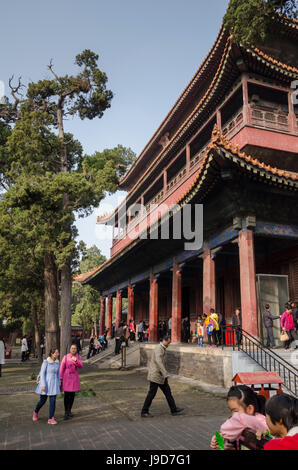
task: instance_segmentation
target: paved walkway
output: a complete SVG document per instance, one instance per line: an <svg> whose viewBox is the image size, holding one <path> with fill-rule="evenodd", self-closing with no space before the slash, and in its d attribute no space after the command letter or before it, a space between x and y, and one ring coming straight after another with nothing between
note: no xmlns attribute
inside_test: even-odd
<svg viewBox="0 0 298 470"><path fill-rule="evenodd" d="M57 398L56 420L60 423L56 426L47 425L48 404L40 411L40 418L37 423L32 423L32 413L38 397L34 392L35 384L31 379L32 372L38 373L37 364L10 364L4 367L3 375L0 379L0 450L50 449L81 450L89 449L120 450L179 450L208 449L211 435L229 415L225 398L200 391L192 385L171 379L170 383L177 405L185 408L183 414L174 417L170 414L163 394L159 390L151 408L153 419L144 419L140 417L140 412L148 387L145 373L137 370L122 371L114 370L100 370L95 366L86 365L81 372L82 393L76 396L73 412L75 416L72 420L64 421L63 398Z"/></svg>

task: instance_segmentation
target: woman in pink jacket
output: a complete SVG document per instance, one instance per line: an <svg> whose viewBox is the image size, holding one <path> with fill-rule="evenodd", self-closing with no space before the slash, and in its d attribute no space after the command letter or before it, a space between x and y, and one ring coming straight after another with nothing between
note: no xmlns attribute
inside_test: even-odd
<svg viewBox="0 0 298 470"><path fill-rule="evenodd" d="M289 349L290 345L292 341L295 341L295 349L297 349L298 345L298 338L297 333L295 328L295 324L292 313L292 309L290 304L286 304L286 309L284 313L282 314L281 319L281 325L282 331L287 333L289 338L288 341L284 342L285 349Z"/></svg>
<svg viewBox="0 0 298 470"><path fill-rule="evenodd" d="M60 378L62 382L62 387L64 394L65 420L73 417L71 411L74 401L76 391L80 390L80 381L78 371L78 369L83 367L82 359L77 353L77 345L71 345L70 349L70 353L64 356L60 368Z"/></svg>

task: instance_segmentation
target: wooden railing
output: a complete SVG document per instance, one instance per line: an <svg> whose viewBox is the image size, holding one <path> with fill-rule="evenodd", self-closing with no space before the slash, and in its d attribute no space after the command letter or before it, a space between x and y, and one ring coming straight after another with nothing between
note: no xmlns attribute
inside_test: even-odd
<svg viewBox="0 0 298 470"><path fill-rule="evenodd" d="M291 130L289 125L289 121L288 114L284 112L280 111L262 109L261 107L250 107L250 118L251 124L259 127L263 127L263 128L276 130L284 132L290 132Z"/></svg>
<svg viewBox="0 0 298 470"><path fill-rule="evenodd" d="M243 127L244 123L244 120L243 111L241 107L235 114L224 126L222 130L223 135L224 135L228 138L234 137L233 136Z"/></svg>
<svg viewBox="0 0 298 470"><path fill-rule="evenodd" d="M293 132L293 123L291 129L289 115L282 111L265 109L257 105L249 105L248 113L244 113L242 108L238 109L230 120L223 125L222 132L229 140L246 125L250 125L267 129L290 133ZM186 164L175 176L168 181L166 187L145 204L146 212L141 211L133 217L127 225L126 228L113 239L112 246L125 237L127 233L135 227L144 217L150 213L150 205L160 204L175 188L181 181L189 176ZM189 165L189 170L191 173L200 166L205 154L210 141L208 141L205 146L196 153L191 159ZM298 134L298 115L294 125L294 132Z"/></svg>
<svg viewBox="0 0 298 470"><path fill-rule="evenodd" d="M293 132L290 123L289 116L286 112L275 110L270 110L256 105L252 107L250 104L246 117L242 108L238 110L230 120L223 126L222 132L229 140L243 127L248 124L254 126L277 131L290 133ZM298 133L298 117L296 128L294 131Z"/></svg>

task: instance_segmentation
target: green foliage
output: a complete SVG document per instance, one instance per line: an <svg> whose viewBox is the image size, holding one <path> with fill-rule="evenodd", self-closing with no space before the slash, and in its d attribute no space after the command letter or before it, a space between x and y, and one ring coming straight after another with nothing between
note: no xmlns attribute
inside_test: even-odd
<svg viewBox="0 0 298 470"><path fill-rule="evenodd" d="M15 86L9 80L12 102L7 98L0 105L0 224L0 316L8 318L8 325L30 318L33 303L41 308L44 291L44 259L47 254L54 257L57 269L61 269L70 262L73 270L77 270L79 255L84 248L82 243L76 244L77 230L75 226L75 212L80 218L89 215L105 196L106 192L113 192L117 190L120 178L136 157L131 150L119 145L113 149L96 152L91 156L84 155L82 146L71 133L64 133L63 124L67 116L76 116L82 119L101 118L105 110L110 107L112 92L107 89L107 75L98 68L98 55L87 49L75 57L75 64L79 69L76 75L57 75L51 62L48 68L53 78L30 83L25 91L20 79ZM76 314L85 319L93 318L98 309L98 292L87 289L83 294L78 290L74 295ZM103 255L95 254L96 265L101 264ZM90 265L90 254L83 261L83 268Z"/></svg>
<svg viewBox="0 0 298 470"><path fill-rule="evenodd" d="M100 293L88 285L84 286L78 283L74 284L72 292L73 296L72 302L73 320L73 324L77 324L83 326L86 331L91 330L96 319L97 321L99 317L100 297ZM102 255L100 251L96 246L93 246L87 250L79 265L79 270L81 273L86 272L102 264L106 261L106 257Z"/></svg>
<svg viewBox="0 0 298 470"><path fill-rule="evenodd" d="M112 149L105 149L101 152L96 152L92 155L84 158L83 165L86 170L91 172L96 171L103 170L108 162L112 164L112 168L116 168L116 175L119 179L135 161L135 154L131 149L123 147L122 145L118 145L118 146Z"/></svg>
<svg viewBox="0 0 298 470"><path fill-rule="evenodd" d="M80 272L83 273L91 270L96 267L100 266L102 264L106 261L106 258L101 252L94 244L93 246L86 250L86 252L84 256L83 256L79 266Z"/></svg>
<svg viewBox="0 0 298 470"><path fill-rule="evenodd" d="M231 0L223 22L226 29L233 34L233 38L239 43L259 44L270 40L277 32L281 27L279 13L293 18L297 17L297 4L296 0L287 0L283 1L275 0Z"/></svg>

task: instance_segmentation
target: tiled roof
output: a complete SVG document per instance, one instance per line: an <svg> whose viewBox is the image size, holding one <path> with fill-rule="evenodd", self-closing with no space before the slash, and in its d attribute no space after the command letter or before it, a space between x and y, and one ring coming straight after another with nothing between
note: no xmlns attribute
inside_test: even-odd
<svg viewBox="0 0 298 470"><path fill-rule="evenodd" d="M298 191L298 174L296 173L272 167L245 153L240 151L238 146L233 144L218 130L217 126L214 126L211 143L208 146L200 167L197 171L195 179L190 185L182 196L173 202L173 206L182 206L190 201L193 197L200 189L204 180L204 176L208 171L208 163L213 157L217 153L221 150L227 151L222 157L232 160L238 165L243 166L245 170L253 170L261 176L271 180L288 188L290 186L295 187ZM131 240L121 251L115 254L108 260L100 266L96 268L88 273L83 273L87 276L81 279L76 278L77 282L86 282L103 270L106 266L111 264L134 244L136 244L136 240ZM148 223L147 229L150 227Z"/></svg>
<svg viewBox="0 0 298 470"><path fill-rule="evenodd" d="M101 266L93 268L93 269L84 273L76 275L73 278L73 282L77 282L82 283L84 282L98 270L102 265Z"/></svg>
<svg viewBox="0 0 298 470"><path fill-rule="evenodd" d="M103 223L108 220L109 220L111 216L115 213L115 210L110 213L105 214L101 216L98 216L97 219L97 224L99 224Z"/></svg>
<svg viewBox="0 0 298 470"><path fill-rule="evenodd" d="M146 176L154 166L173 146L180 137L180 134L185 132L189 126L190 126L197 115L208 103L212 96L216 91L218 84L218 82L223 73L223 69L227 62L228 55L231 49L232 40L231 35L227 41L222 59L215 75L209 87L204 95L194 109L171 138L168 143L160 152L148 167L142 174L142 177ZM281 72L291 74L298 77L298 69L276 60L256 47L251 46L252 49L246 48L247 52L258 56L261 60L266 62L269 67L272 65L279 69ZM139 184L138 180L127 194L126 199L132 194ZM113 211L116 212L117 208Z"/></svg>
<svg viewBox="0 0 298 470"><path fill-rule="evenodd" d="M298 69L295 67L290 66L282 62L275 59L269 55L265 53L256 47L255 46L251 46L252 50L256 53L261 57L265 59L269 62L270 62L280 68L286 70L295 74L298 74Z"/></svg>
<svg viewBox="0 0 298 470"><path fill-rule="evenodd" d="M196 73L189 83L183 91L170 111L157 130L141 152L133 166L128 171L121 179L120 184L125 181L142 157L145 152L155 140L156 136L164 129L167 122L177 110L193 87L196 83L198 79L205 70L212 57L213 57L221 42L227 38L227 33L222 26L216 40L211 49ZM262 58L268 61L268 65L273 64L282 70L296 74L298 74L298 69L275 59L258 48L254 46L249 46L251 48L250 52L255 53ZM298 20L285 17L281 15L281 22L291 29L298 29ZM247 50L247 45L242 45L240 46ZM154 161L158 159L163 152L164 148L159 155ZM169 140L173 141L174 136ZM231 35L228 39L232 39ZM222 65L222 60L220 65ZM225 51L226 53L226 46Z"/></svg>
<svg viewBox="0 0 298 470"><path fill-rule="evenodd" d="M165 126L173 115L181 105L186 97L192 89L202 74L206 69L208 62L213 58L216 51L221 42L224 41L227 34L222 26L212 47L205 58L197 71L180 95L171 109L149 141L144 148L140 153L135 163L121 179L120 183L125 180L132 170L142 157L145 152L150 146L157 137L163 130Z"/></svg>

